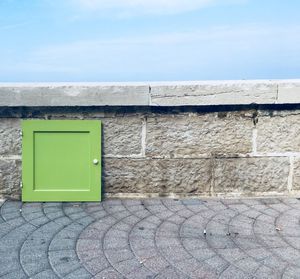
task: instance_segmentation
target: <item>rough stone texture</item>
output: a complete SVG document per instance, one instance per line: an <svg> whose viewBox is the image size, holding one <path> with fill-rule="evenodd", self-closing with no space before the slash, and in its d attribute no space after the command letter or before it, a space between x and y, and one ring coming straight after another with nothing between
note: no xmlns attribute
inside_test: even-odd
<svg viewBox="0 0 300 279"><path fill-rule="evenodd" d="M151 105L166 106L193 105L241 104L250 104L254 103L261 104L265 103L270 104L275 103L277 95L277 86L275 82L264 81L260 82L248 81L235 81L231 82L197 82L184 85L185 84L172 84L168 85L160 84L151 86Z"/></svg>
<svg viewBox="0 0 300 279"><path fill-rule="evenodd" d="M105 192L112 193L157 193L161 194L172 193L208 193L210 185L211 175L211 160L207 159L180 159L176 160L160 159L153 160L135 159L105 159L104 172Z"/></svg>
<svg viewBox="0 0 300 279"><path fill-rule="evenodd" d="M20 120L18 119L0 119L0 155L17 155L21 153L21 141L20 130L21 132L20 124Z"/></svg>
<svg viewBox="0 0 300 279"><path fill-rule="evenodd" d="M298 110L295 115L291 112L287 113L281 113L277 115L272 116L260 117L257 124L257 152L300 152L300 135L299 131L300 125L300 114Z"/></svg>
<svg viewBox="0 0 300 279"><path fill-rule="evenodd" d="M142 130L143 120L138 117L117 117L113 118L102 118L103 128L103 139L102 143L105 156L106 155L112 156L121 155L121 156L140 155L141 154L142 146Z"/></svg>
<svg viewBox="0 0 300 279"><path fill-rule="evenodd" d="M168 108L156 108L146 109L142 107L107 108L91 107L63 108L19 108L17 115L8 114L15 109L5 107L0 118L0 198L20 198L19 182L21 171L19 158L21 146L20 129L20 118L27 119L35 118L48 119L100 119L103 123L103 191L110 196L134 195L141 196L149 194L166 195L174 193L180 195L224 195L290 194L296 195L300 190L300 135L299 131L300 113L299 107L284 106L285 110L278 109L260 110L249 109L237 111L221 108L219 112L206 112L194 107ZM290 155L295 157L293 177L289 177L289 186L288 182ZM12 117L6 119L5 112Z"/></svg>
<svg viewBox="0 0 300 279"><path fill-rule="evenodd" d="M253 121L251 117L245 117L244 113L227 113L222 114L213 113L201 115L172 115L149 118L147 120L146 156L154 156L172 158L184 157L189 158L204 156L210 157L213 155L243 154L252 152L252 137Z"/></svg>
<svg viewBox="0 0 300 279"><path fill-rule="evenodd" d="M81 84L72 83L68 84L46 84L20 85L16 84L0 86L0 106L99 106L112 105L116 106L137 105L149 105L149 86L143 84L139 85L132 84L134 85L103 84L99 85L91 83L89 84Z"/></svg>
<svg viewBox="0 0 300 279"><path fill-rule="evenodd" d="M0 208L0 277L9 279L24 278L109 279L152 279L157 278L190 279L247 279L299 279L300 237L299 230L300 202L296 199L268 199L182 199L106 200L100 203L26 203L6 201ZM74 210L77 215L74 219Z"/></svg>
<svg viewBox="0 0 300 279"><path fill-rule="evenodd" d="M294 162L293 179L293 190L295 190L299 191L300 189L300 158L294 158Z"/></svg>
<svg viewBox="0 0 300 279"><path fill-rule="evenodd" d="M2 196L4 198L6 197L19 199L20 197L20 188L21 166L21 162L18 160L10 160L0 159L0 200Z"/></svg>
<svg viewBox="0 0 300 279"><path fill-rule="evenodd" d="M136 156L141 155L142 145L142 133L143 117L139 115L129 116L118 116L110 115L106 118L105 113L101 112L100 113L80 114L82 113L62 114L51 114L50 117L52 120L77 119L81 120L86 119L101 120L102 124L102 147L103 155L112 156Z"/></svg>
<svg viewBox="0 0 300 279"><path fill-rule="evenodd" d="M279 83L278 86L278 100L277 102L281 104L290 103L300 103L300 83L298 82L290 82L286 83Z"/></svg>
<svg viewBox="0 0 300 279"><path fill-rule="evenodd" d="M245 158L223 159L216 159L214 169L214 184L213 188L215 193L226 193L237 194L242 193L248 195L265 192L266 193L279 193L287 191L287 185L290 165L289 158L283 157L269 157L267 158L260 157L256 158Z"/></svg>

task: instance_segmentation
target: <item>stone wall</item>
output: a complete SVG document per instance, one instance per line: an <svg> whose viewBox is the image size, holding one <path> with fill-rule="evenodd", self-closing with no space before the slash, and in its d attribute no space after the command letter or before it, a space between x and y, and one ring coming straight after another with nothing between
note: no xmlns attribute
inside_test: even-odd
<svg viewBox="0 0 300 279"><path fill-rule="evenodd" d="M300 108L297 102L279 105L266 103L262 104L230 105L221 106L215 105L167 106L160 107L139 105L113 106L56 106L26 106L16 105L0 106L0 198L20 199L21 161L21 145L20 124L22 119L100 119L103 124L103 169L102 186L105 195L112 196L218 196L298 195L300 188ZM166 95L170 94L172 88L165 92L160 88L153 92L162 92ZM263 96L270 98L268 91L263 87ZM295 94L287 96L289 100L295 100Z"/></svg>

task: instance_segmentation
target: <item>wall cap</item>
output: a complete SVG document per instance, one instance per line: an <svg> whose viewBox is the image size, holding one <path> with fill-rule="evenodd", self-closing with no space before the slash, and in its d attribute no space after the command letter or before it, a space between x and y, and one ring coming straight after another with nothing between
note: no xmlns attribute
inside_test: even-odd
<svg viewBox="0 0 300 279"><path fill-rule="evenodd" d="M41 107L46 106L193 106L216 105L238 105L261 104L295 104L300 103L300 79L291 79L287 80L228 80L206 81L140 82L93 82L85 83L81 82L75 83L71 82L53 83L0 83L0 106L16 107L21 106L37 106Z"/></svg>

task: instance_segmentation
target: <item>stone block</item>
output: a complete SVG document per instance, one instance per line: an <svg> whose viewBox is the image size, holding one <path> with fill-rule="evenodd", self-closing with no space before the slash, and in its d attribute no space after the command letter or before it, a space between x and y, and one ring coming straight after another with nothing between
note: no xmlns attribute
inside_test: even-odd
<svg viewBox="0 0 300 279"><path fill-rule="evenodd" d="M293 179L293 184L292 189L295 190L299 191L300 189L300 158L295 158L294 161Z"/></svg>
<svg viewBox="0 0 300 279"><path fill-rule="evenodd" d="M291 113L290 114L284 113L272 116L259 117L257 125L257 152L300 152L300 135L299 131L300 127L300 113L298 110L295 114Z"/></svg>
<svg viewBox="0 0 300 279"><path fill-rule="evenodd" d="M299 81L297 82L287 82L279 83L278 86L278 98L277 103L281 104L296 103L300 103L300 83Z"/></svg>
<svg viewBox="0 0 300 279"><path fill-rule="evenodd" d="M21 133L20 121L19 119L9 118L0 118L0 155L17 155L21 154L21 138L20 131Z"/></svg>
<svg viewBox="0 0 300 279"><path fill-rule="evenodd" d="M150 160L144 159L106 159L104 166L104 180L105 192L112 193L158 193L162 194L171 193L201 193L205 194L209 191L211 178L211 160L207 159L154 159Z"/></svg>
<svg viewBox="0 0 300 279"><path fill-rule="evenodd" d="M103 150L105 155L112 156L120 155L124 156L137 155L141 154L142 146L142 131L143 119L136 117L117 117L113 118L102 118L103 132Z"/></svg>
<svg viewBox="0 0 300 279"><path fill-rule="evenodd" d="M287 185L290 166L289 158L285 157L258 157L256 158L243 158L221 159L216 159L214 169L214 182L213 184L214 192L220 194L224 193L231 194L255 195L257 193L282 193L287 191Z"/></svg>
<svg viewBox="0 0 300 279"><path fill-rule="evenodd" d="M214 81L210 82L195 82L177 83L151 85L151 100L150 102L152 106L172 106L195 105L215 105L246 104L250 104L254 103L259 104L271 104L275 103L277 95L277 86L275 82L267 81Z"/></svg>
<svg viewBox="0 0 300 279"><path fill-rule="evenodd" d="M185 157L189 158L206 157L210 157L214 155L249 153L252 151L252 134L253 122L251 117L245 117L241 114L237 113L228 113L222 116L214 113L199 115L189 115L187 114L175 116L161 116L147 119L146 155L152 157L177 158Z"/></svg>
<svg viewBox="0 0 300 279"><path fill-rule="evenodd" d="M136 156L141 154L142 148L142 131L143 121L142 116L132 115L134 116L115 116L105 117L103 112L99 114L92 113L90 114L83 114L79 113L75 114L51 114L51 119L83 119L102 120L102 147L103 155L112 156Z"/></svg>
<svg viewBox="0 0 300 279"><path fill-rule="evenodd" d="M19 199L21 191L20 191L21 169L21 162L18 160L8 160L0 159L0 199L3 198L14 198Z"/></svg>
<svg viewBox="0 0 300 279"><path fill-rule="evenodd" d="M145 84L102 84L93 83L81 84L72 83L52 84L40 84L23 84L0 85L0 106L45 106L49 107L54 106L123 106L146 105L149 105L149 86Z"/></svg>

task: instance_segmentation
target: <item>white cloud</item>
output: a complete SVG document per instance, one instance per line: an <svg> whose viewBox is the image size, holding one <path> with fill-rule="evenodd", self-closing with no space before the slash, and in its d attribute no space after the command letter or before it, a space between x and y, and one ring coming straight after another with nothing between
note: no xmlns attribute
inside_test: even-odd
<svg viewBox="0 0 300 279"><path fill-rule="evenodd" d="M177 14L200 9L209 5L215 4L217 2L223 3L229 1L227 0L184 0L186 1L180 0L70 0L75 6L88 11L97 12L103 12L110 11L114 12L117 16L128 16L137 15L154 14L158 15L167 14ZM231 2L243 2L246 0L229 0Z"/></svg>

